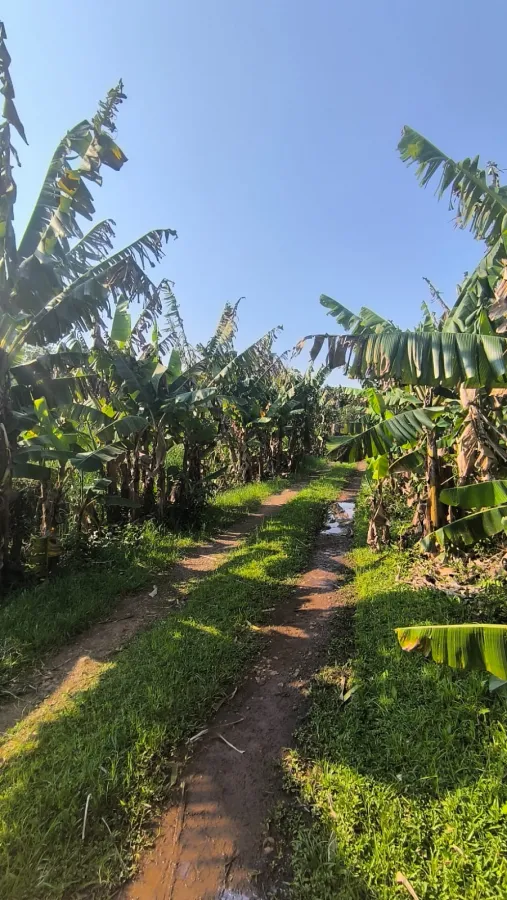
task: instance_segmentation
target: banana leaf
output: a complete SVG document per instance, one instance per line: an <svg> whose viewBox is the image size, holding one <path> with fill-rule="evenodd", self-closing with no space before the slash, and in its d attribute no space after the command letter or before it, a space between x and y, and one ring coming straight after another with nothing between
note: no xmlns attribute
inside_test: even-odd
<svg viewBox="0 0 507 900"><path fill-rule="evenodd" d="M505 530L504 520L507 515L507 505L503 505L471 514L446 525L430 534L420 541L420 548L425 551L431 551L437 543L443 548L458 546L469 546L493 536Z"/></svg>
<svg viewBox="0 0 507 900"><path fill-rule="evenodd" d="M424 471L424 465L425 459L423 454L418 451L412 451L405 454L394 461L389 468L390 473L396 474L399 473L420 473Z"/></svg>
<svg viewBox="0 0 507 900"><path fill-rule="evenodd" d="M116 419L109 424L99 429L96 433L96 437L100 440L106 442L113 440L115 436L124 437L128 437L129 435L143 431L150 425L149 421L144 417L136 415L129 415Z"/></svg>
<svg viewBox="0 0 507 900"><path fill-rule="evenodd" d="M417 626L395 629L401 648L406 651L420 650L427 656L431 655L435 662L446 664L454 668L465 669L478 669L485 670L499 679L507 680L507 625L481 624L461 624L459 625L439 625Z"/></svg>
<svg viewBox="0 0 507 900"><path fill-rule="evenodd" d="M29 479L43 481L50 479L51 471L49 468L19 461L14 461L13 466L13 476L17 478Z"/></svg>
<svg viewBox="0 0 507 900"><path fill-rule="evenodd" d="M117 345L122 350L131 338L131 316L128 310L129 305L128 301L123 301L117 304L114 315L111 330L110 337Z"/></svg>
<svg viewBox="0 0 507 900"><path fill-rule="evenodd" d="M444 489L441 493L440 498L441 502L453 506L468 510L490 508L494 507L507 503L507 480L482 482L453 488Z"/></svg>
<svg viewBox="0 0 507 900"><path fill-rule="evenodd" d="M460 227L469 228L476 238L483 239L492 244L502 235L504 218L507 212L507 195L504 188L498 188L488 183L486 171L479 168L478 156L472 160L468 158L458 162L449 157L419 133L405 125L398 147L401 159L409 165L417 163L416 176L424 188L435 175L441 176L437 191L439 198L449 189L450 195L450 206L457 204Z"/></svg>
<svg viewBox="0 0 507 900"><path fill-rule="evenodd" d="M350 435L339 441L335 447L328 454L331 459L346 459L350 462L387 453L394 444L401 446L415 442L426 429L431 429L435 427L434 419L444 410L440 407L412 409L391 417L371 427L357 435Z"/></svg>
<svg viewBox="0 0 507 900"><path fill-rule="evenodd" d="M114 459L125 452L123 448L110 445L102 447L98 449L84 453L79 453L70 460L72 466L80 471L85 471L89 472L99 470L108 462Z"/></svg>

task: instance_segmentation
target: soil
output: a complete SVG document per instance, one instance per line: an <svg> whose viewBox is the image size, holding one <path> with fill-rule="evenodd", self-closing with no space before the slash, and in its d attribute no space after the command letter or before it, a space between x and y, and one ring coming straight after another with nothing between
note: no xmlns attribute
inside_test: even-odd
<svg viewBox="0 0 507 900"><path fill-rule="evenodd" d="M23 679L23 685L11 685L13 700L0 705L0 735L26 716L26 728L32 727L38 719L50 717L66 704L70 696L87 688L94 681L102 667L138 632L151 626L184 600L190 582L203 577L222 564L226 555L257 529L265 519L271 517L285 504L294 498L303 485L299 484L271 496L256 511L242 518L227 530L199 547L174 566L168 575L158 580L156 597L150 597L150 588L141 593L131 594L119 601L111 618L100 622L82 634L78 639L45 658L44 663ZM4 747L0 753L0 762L3 755Z"/></svg>
<svg viewBox="0 0 507 900"><path fill-rule="evenodd" d="M163 814L154 848L145 855L139 877L123 889L120 900L260 900L269 894L270 862L275 852L275 839L267 834L266 823L269 813L283 796L280 761L307 709L309 684L319 666L329 638L329 618L338 614L345 630L351 626L350 590L345 587L351 576L346 560L352 537L349 508L341 509L338 502L327 526L318 536L310 568L301 579L290 600L274 612L272 623L261 629L266 635L265 652L245 682L221 709L198 741L201 745L183 772L175 803ZM353 502L361 480L357 471L338 500Z"/></svg>

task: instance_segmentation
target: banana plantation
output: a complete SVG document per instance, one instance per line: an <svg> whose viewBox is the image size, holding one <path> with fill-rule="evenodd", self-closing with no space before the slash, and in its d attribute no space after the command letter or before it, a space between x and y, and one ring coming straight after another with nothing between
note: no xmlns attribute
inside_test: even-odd
<svg viewBox="0 0 507 900"><path fill-rule="evenodd" d="M498 167L492 161L482 170L478 157L455 162L413 129L405 126L398 147L401 160L416 167L416 176L422 188L436 180L438 198L447 197L458 228L469 229L485 249L477 267L458 284L455 302L448 304L428 278L429 302L423 302L421 321L414 331L404 331L366 306L354 312L326 295L319 300L346 333L342 335L316 334L310 356L315 360L326 343L328 369L341 368L364 387L345 390L349 401L342 416L341 433L329 444L331 459L367 460L373 487L367 542L378 551L389 539L389 511L385 493L402 497L414 516L398 536L402 547L415 544L425 554L466 554L478 546L491 553L491 538L507 533L507 421L505 417L507 330L507 189L501 185ZM507 627L490 624L483 626L428 626L397 630L404 649L420 648L452 666L485 668L492 674L492 686L499 690L507 678ZM501 536L495 548L500 551L503 543Z"/></svg>
<svg viewBox="0 0 507 900"><path fill-rule="evenodd" d="M207 341L191 343L169 269L177 235L172 222L118 249L113 220L96 221L94 195L105 178L121 178L127 159L115 132L126 95L121 81L107 93L94 116L72 127L56 147L24 231L15 232L16 182L27 136L16 106L5 28L0 23L0 88L4 101L0 133L0 895L8 900L163 897L172 900L383 900L490 900L507 897L507 717L507 194L498 164L473 158L454 161L412 128L404 127L397 151L420 183L448 202L457 228L469 231L481 246L479 264L462 278L450 300L426 276L420 323L410 332L366 306L351 310L326 294L319 299L340 332L310 334L289 351L277 353L278 324L243 350L237 339L242 301L226 302ZM298 366L304 346L310 349L310 365ZM333 371L341 386L326 383Z"/></svg>
<svg viewBox="0 0 507 900"><path fill-rule="evenodd" d="M333 416L333 390L324 388L325 370L303 375L275 353L276 327L239 354L235 348L239 303L225 305L216 329L206 344L191 347L169 278L155 283L147 272L162 261L167 243L178 236L172 228L153 230L119 251L113 251L114 224L110 219L95 223L91 188L101 186L104 168L119 172L127 158L114 140L116 114L125 97L121 82L109 92L93 119L76 124L57 145L23 236L17 242L13 225L16 194L14 134L27 140L15 106L4 34L0 48L0 74L5 103L0 143L2 187L0 234L1 281L0 356L0 572L3 591L27 571L40 577L55 569L65 541L75 535L99 534L110 526L150 517L162 524L196 524L207 500L222 484L250 482L296 471L305 454L321 453Z"/></svg>

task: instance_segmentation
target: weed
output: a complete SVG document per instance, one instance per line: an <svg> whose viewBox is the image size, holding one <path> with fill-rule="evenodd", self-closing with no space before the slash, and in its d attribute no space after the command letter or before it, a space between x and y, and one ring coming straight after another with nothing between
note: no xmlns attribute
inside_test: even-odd
<svg viewBox="0 0 507 900"><path fill-rule="evenodd" d="M507 712L503 700L488 695L485 674L456 672L400 650L394 632L394 626L428 622L460 622L465 614L459 601L434 590L415 590L396 581L405 557L395 550L379 555L360 547L355 552L357 603L353 679L358 689L346 705L328 675L327 684L315 686L309 721L298 737L298 748L287 756L287 772L300 797L315 811L312 823L302 822L293 830L292 855L294 878L292 897L298 900L392 900L401 896L396 876L401 871L421 900L490 900L507 897L507 785L504 778L507 759ZM333 666L340 652L339 643L331 643L329 659ZM364 523L361 516L358 530L364 539Z"/></svg>
<svg viewBox="0 0 507 900"><path fill-rule="evenodd" d="M137 637L110 663L99 671L90 689L70 699L63 709L27 730L21 722L0 747L5 762L0 771L0 896L15 900L43 900L78 896L103 897L131 873L138 853L162 798L167 796L172 750L206 724L215 704L229 692L262 643L262 636L250 626L266 620L265 610L283 602L311 553L315 532L321 527L327 505L334 499L349 467L336 465L324 476L314 481L260 528L257 536L229 555L223 566L191 587L186 605ZM90 794L84 842L81 837L85 805Z"/></svg>
<svg viewBox="0 0 507 900"><path fill-rule="evenodd" d="M209 507L205 524L200 533L193 536L160 528L151 521L123 526L101 535L96 545L86 539L76 563L75 547L70 561L60 574L39 584L9 594L5 605L0 608L0 686L7 683L24 669L50 650L58 648L108 614L125 593L139 589L150 583L155 575L164 574L184 552L196 546L204 536L227 524L240 515L255 510L267 496L286 485L282 478L275 480L235 487L218 495Z"/></svg>

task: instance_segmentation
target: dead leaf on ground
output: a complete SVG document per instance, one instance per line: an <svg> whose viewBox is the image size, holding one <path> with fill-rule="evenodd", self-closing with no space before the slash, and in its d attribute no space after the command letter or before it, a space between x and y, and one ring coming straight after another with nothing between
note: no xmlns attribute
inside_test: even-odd
<svg viewBox="0 0 507 900"><path fill-rule="evenodd" d="M406 877L401 872L397 872L396 877L396 883L401 885L405 888L412 898L412 900L420 900L414 889Z"/></svg>

